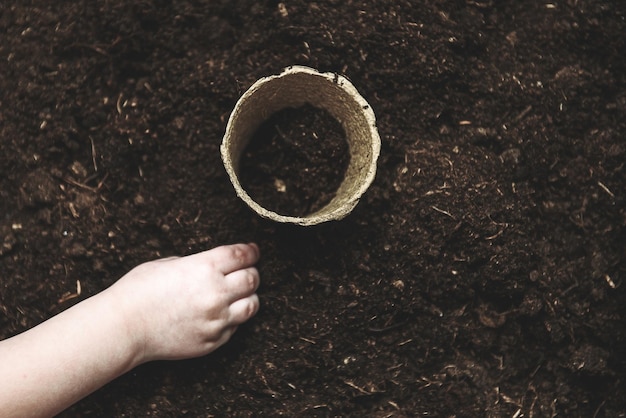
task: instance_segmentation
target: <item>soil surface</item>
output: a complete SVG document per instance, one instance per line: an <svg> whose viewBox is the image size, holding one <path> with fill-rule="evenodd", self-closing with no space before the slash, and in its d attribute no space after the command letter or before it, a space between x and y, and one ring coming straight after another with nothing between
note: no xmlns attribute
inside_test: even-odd
<svg viewBox="0 0 626 418"><path fill-rule="evenodd" d="M626 415L626 65L626 7L621 0L485 1L442 0L354 1L81 1L5 0L0 7L0 339L17 334L109 286L135 265L154 258L192 253L225 243L255 240L262 249L261 312L216 353L195 360L146 364L118 379L61 414L65 417L207 416L538 417L617 417ZM352 214L342 221L307 228L279 225L260 218L237 198L220 161L219 148L227 119L237 99L254 81L295 63L346 75L374 108L383 145L376 179Z"/></svg>
<svg viewBox="0 0 626 418"><path fill-rule="evenodd" d="M326 110L306 104L297 108L287 108L277 112L266 120L253 135L240 160L239 179L243 188L254 201L266 209L288 216L304 216L316 212L332 200L345 176L350 159L350 153L343 126Z"/></svg>

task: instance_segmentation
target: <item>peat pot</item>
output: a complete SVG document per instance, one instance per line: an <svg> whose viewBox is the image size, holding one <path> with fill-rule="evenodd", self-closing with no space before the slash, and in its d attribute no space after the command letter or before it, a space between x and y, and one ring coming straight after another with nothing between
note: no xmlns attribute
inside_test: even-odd
<svg viewBox="0 0 626 418"><path fill-rule="evenodd" d="M352 211L375 177L377 160L380 152L381 143L376 125L374 112L367 102L347 79L335 73L321 73L311 68L300 66L290 66L278 75L269 76L258 80L241 96L231 113L221 147L221 155L226 170L238 196L252 209L261 216L279 222L309 226L329 221L342 219ZM343 127L349 147L350 161L344 178L331 201L313 213L302 216L289 216L279 214L257 204L242 187L238 178L239 162L245 148L261 124L275 113L287 107L301 107L306 103L329 112Z"/></svg>

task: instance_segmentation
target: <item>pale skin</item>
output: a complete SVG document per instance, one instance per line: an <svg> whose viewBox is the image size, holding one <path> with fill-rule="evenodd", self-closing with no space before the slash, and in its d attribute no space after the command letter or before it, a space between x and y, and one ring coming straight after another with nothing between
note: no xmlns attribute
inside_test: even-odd
<svg viewBox="0 0 626 418"><path fill-rule="evenodd" d="M238 326L249 319L259 310L259 300L256 293L259 283L259 274L254 266L259 257L259 248L254 244L237 244L217 248L190 256L152 261L136 267L109 288L29 330L0 342L0 417L49 417L58 413L115 378L148 361L184 359L206 355L227 342Z"/></svg>

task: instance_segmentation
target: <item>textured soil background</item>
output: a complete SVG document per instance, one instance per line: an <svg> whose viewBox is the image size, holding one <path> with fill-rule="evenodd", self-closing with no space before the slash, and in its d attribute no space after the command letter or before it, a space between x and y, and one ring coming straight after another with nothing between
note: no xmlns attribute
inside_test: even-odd
<svg viewBox="0 0 626 418"><path fill-rule="evenodd" d="M626 115L625 8L623 1L562 0L546 1L284 1L79 1L5 0L0 6L0 338L11 337L105 288L138 263L159 257L192 253L224 243L257 240L262 250L262 310L229 344L206 358L179 362L159 362L140 367L75 405L61 416L264 416L613 417L626 415ZM218 152L226 121L237 99L255 80L295 63L345 74L371 104L377 116L383 146L377 178L354 212L343 221L306 229L279 225L259 218L237 199L223 168Z"/></svg>

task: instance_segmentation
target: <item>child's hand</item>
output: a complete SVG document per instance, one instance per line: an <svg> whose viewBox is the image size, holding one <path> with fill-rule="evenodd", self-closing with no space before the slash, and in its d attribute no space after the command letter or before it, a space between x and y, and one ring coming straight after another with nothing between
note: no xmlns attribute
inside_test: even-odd
<svg viewBox="0 0 626 418"><path fill-rule="evenodd" d="M137 363L160 359L179 359L201 356L213 351L229 339L239 325L252 317L259 309L259 301L255 292L259 284L259 273L253 266L259 258L259 250L255 244L237 244L218 248L181 258L171 258L145 263L133 269L108 290L124 315L130 338L134 340L137 353Z"/></svg>

